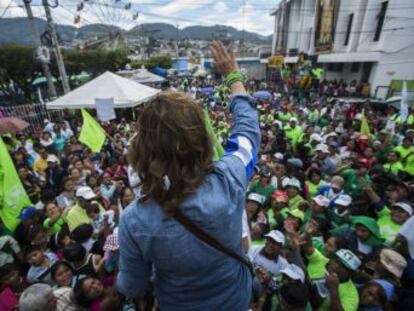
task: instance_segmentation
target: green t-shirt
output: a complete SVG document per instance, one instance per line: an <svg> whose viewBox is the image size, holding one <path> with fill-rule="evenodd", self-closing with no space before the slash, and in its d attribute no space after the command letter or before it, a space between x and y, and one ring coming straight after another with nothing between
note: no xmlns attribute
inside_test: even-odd
<svg viewBox="0 0 414 311"><path fill-rule="evenodd" d="M308 115L308 119L310 122L314 122L318 121L319 117L319 112L316 110L312 111L309 111Z"/></svg>
<svg viewBox="0 0 414 311"><path fill-rule="evenodd" d="M282 111L278 113L278 118L282 123L286 123L290 120L289 119L293 117L293 116L294 115L289 112L284 112Z"/></svg>
<svg viewBox="0 0 414 311"><path fill-rule="evenodd" d="M356 170L352 169L345 169L341 174L344 179L344 191L347 193L354 199L358 198L361 193L362 189L362 185L357 175ZM372 184L370 177L366 174L363 178L370 184Z"/></svg>
<svg viewBox="0 0 414 311"><path fill-rule="evenodd" d="M306 181L306 184L308 188L308 191L310 195L312 198L316 196L320 188L325 185L325 181L321 180L320 180L319 184L314 184L314 183L310 181Z"/></svg>
<svg viewBox="0 0 414 311"><path fill-rule="evenodd" d="M338 293L341 304L344 311L355 311L358 309L359 301L359 296L358 291L353 282L350 280L347 282L339 284ZM330 301L328 296L322 304L318 310L319 311L330 311Z"/></svg>
<svg viewBox="0 0 414 311"><path fill-rule="evenodd" d="M320 251L315 248L313 254L309 255L306 256L308 260L307 271L309 276L311 280L316 279L320 279L325 277L326 269L326 267L329 261L329 259L323 255Z"/></svg>
<svg viewBox="0 0 414 311"><path fill-rule="evenodd" d="M408 116L407 121L406 121L408 125L414 125L414 115L412 114Z"/></svg>
<svg viewBox="0 0 414 311"><path fill-rule="evenodd" d="M251 243L251 247L261 246L265 246L266 242L266 240L265 239L261 239L259 240L252 240Z"/></svg>
<svg viewBox="0 0 414 311"><path fill-rule="evenodd" d="M391 246L393 243L397 234L399 233L401 227L402 226L392 221L391 216L391 211L386 207L384 207L378 214L377 224L378 224L380 231L382 239L383 238L386 240L385 243L387 246Z"/></svg>
<svg viewBox="0 0 414 311"><path fill-rule="evenodd" d="M289 199L288 203L289 207L290 210L299 209L300 205L305 201L299 194L294 197L290 199Z"/></svg>
<svg viewBox="0 0 414 311"><path fill-rule="evenodd" d="M414 152L414 146L412 146L409 148L405 148L401 145L394 148L393 151L398 152L401 158L402 159L406 158L406 157L410 152Z"/></svg>
<svg viewBox="0 0 414 311"><path fill-rule="evenodd" d="M265 205L270 201L272 193L277 189L269 183L268 185L264 187L260 184L259 180L257 180L253 182L249 190L249 193L256 193L261 195L265 197L266 198Z"/></svg>
<svg viewBox="0 0 414 311"><path fill-rule="evenodd" d="M406 159L404 167L405 172L406 172L411 175L414 176L414 154L411 155L406 158Z"/></svg>
<svg viewBox="0 0 414 311"><path fill-rule="evenodd" d="M302 136L303 130L298 126L294 126L296 127L292 129L290 126L291 125L288 125L284 127L284 129L286 138L294 145L295 145L300 142L300 140Z"/></svg>
<svg viewBox="0 0 414 311"><path fill-rule="evenodd" d="M401 162L399 161L392 163L388 163L384 164L384 171L388 173L391 173L395 175L398 175L399 172L404 170L404 168Z"/></svg>
<svg viewBox="0 0 414 311"><path fill-rule="evenodd" d="M280 225L286 217L288 209L286 208L283 209L279 211L277 215L275 215L273 209L271 208L267 211L267 215L269 223L271 229L274 229Z"/></svg>
<svg viewBox="0 0 414 311"><path fill-rule="evenodd" d="M52 225L50 225L50 217L49 217L45 219L43 223L44 228L46 228L49 236L57 233L61 231L61 229L65 222L64 221L62 217L61 217Z"/></svg>
<svg viewBox="0 0 414 311"><path fill-rule="evenodd" d="M393 150L397 152L401 155L401 161L403 165L403 170L409 174L414 176L414 145L409 148L405 148L401 145L396 147Z"/></svg>

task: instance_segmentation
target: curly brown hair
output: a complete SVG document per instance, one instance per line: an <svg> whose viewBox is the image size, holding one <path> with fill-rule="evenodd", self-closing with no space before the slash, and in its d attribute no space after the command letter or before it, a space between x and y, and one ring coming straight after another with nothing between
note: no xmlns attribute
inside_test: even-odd
<svg viewBox="0 0 414 311"><path fill-rule="evenodd" d="M141 180L141 190L144 195L139 201L155 200L161 207L167 215L172 216L182 202L189 194L194 193L201 184L206 176L213 169L213 145L205 125L203 110L193 99L183 93L167 91L159 94L145 106L141 114L138 123L138 132L129 145L128 157L129 163L138 174ZM165 175L169 181L169 187L165 187Z"/></svg>

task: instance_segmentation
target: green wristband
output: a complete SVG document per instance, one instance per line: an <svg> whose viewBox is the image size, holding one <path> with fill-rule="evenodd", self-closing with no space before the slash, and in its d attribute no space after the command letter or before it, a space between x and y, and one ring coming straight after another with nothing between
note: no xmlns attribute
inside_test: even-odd
<svg viewBox="0 0 414 311"><path fill-rule="evenodd" d="M225 82L226 86L230 88L233 83L238 82L243 82L244 80L244 78L241 72L239 71L234 71L230 73L225 77Z"/></svg>

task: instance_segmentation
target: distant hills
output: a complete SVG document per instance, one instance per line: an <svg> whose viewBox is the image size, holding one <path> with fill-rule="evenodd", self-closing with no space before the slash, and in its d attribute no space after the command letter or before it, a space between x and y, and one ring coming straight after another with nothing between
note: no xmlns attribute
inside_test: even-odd
<svg viewBox="0 0 414 311"><path fill-rule="evenodd" d="M241 31L231 27L219 25L207 27L208 26L190 26L182 29L178 29L172 25L164 23L148 23L136 27L126 32L129 38L142 35L143 33L156 39L176 40L178 38L181 40L185 39L196 40L209 40L223 35L232 40L244 40L252 42L271 43L271 37L258 34L253 32ZM29 45L33 44L32 34L29 22L27 18L19 17L14 18L0 18L0 44L12 43L16 44ZM57 25L57 31L62 42L71 42L74 40L84 40L96 36L108 35L110 33L125 32L118 27L102 24L92 24L78 28L68 25ZM35 18L35 22L40 34L44 32L46 28L46 21L39 18Z"/></svg>

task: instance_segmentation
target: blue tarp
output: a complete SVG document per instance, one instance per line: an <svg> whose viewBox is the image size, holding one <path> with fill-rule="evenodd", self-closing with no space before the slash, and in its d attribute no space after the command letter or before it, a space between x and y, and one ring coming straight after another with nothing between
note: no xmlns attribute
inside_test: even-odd
<svg viewBox="0 0 414 311"><path fill-rule="evenodd" d="M150 71L153 73L159 76L161 76L165 78L167 74L167 70L158 66L154 68Z"/></svg>

